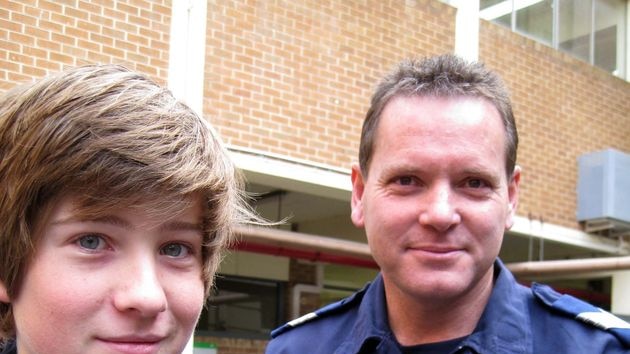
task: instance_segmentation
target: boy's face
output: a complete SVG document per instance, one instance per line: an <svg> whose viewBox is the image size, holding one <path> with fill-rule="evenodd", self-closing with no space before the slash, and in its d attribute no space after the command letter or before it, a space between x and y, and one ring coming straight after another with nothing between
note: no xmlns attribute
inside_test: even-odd
<svg viewBox="0 0 630 354"><path fill-rule="evenodd" d="M204 302L204 289L201 252L202 238L201 222L203 210L199 198L179 214L167 220L145 213L143 208L121 209L93 220L77 219L72 198L64 198L54 205L48 217L37 225L39 239L35 255L26 272L17 298L6 300L6 292L0 283L0 301L12 303L16 328L19 354L60 353L72 354L93 353L177 353L182 351L194 328Z"/></svg>

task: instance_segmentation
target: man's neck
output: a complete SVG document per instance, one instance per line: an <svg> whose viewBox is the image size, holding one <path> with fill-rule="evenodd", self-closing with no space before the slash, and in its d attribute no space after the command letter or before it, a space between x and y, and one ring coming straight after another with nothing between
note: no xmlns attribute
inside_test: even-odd
<svg viewBox="0 0 630 354"><path fill-rule="evenodd" d="M459 296L448 298L443 297L427 299L421 299L413 297L399 291L394 287L388 287L385 281L385 288L389 325L396 338L401 345L412 345L438 342L467 336L473 332L485 308L492 291L493 283L493 268L473 288Z"/></svg>

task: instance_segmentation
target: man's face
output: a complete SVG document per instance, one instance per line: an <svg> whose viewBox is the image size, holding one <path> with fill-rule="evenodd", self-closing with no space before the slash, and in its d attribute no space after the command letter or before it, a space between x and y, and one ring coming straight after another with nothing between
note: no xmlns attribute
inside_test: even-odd
<svg viewBox="0 0 630 354"><path fill-rule="evenodd" d="M519 171L508 181L505 171L505 157L506 135L502 121L495 107L483 99L473 98L398 97L393 99L383 111L376 136L368 176L363 176L356 165L353 169L352 221L356 226L365 228L369 245L375 260L380 266L388 295L394 292L420 301L453 300L480 286L488 287L492 280L492 265L499 252L504 231L511 226L518 193Z"/></svg>
<svg viewBox="0 0 630 354"><path fill-rule="evenodd" d="M196 200L179 214L167 220L147 214L142 208L121 209L99 218L87 220L78 218L72 198L64 198L53 206L48 218L41 220L37 228L39 239L34 257L28 268L16 299L0 299L11 303L16 325L18 353L24 354L62 353L69 354L98 353L178 353L183 350L194 328L204 301L201 252L202 240L202 208L200 200Z"/></svg>

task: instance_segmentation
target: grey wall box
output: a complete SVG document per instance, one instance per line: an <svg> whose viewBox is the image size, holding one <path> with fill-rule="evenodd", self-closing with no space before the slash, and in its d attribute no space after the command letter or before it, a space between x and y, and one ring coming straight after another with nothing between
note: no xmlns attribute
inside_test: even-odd
<svg viewBox="0 0 630 354"><path fill-rule="evenodd" d="M577 213L577 221L587 221L599 219L609 219L616 220L626 223L630 223L630 155L614 149L607 149L601 151L584 154L578 158Z"/></svg>

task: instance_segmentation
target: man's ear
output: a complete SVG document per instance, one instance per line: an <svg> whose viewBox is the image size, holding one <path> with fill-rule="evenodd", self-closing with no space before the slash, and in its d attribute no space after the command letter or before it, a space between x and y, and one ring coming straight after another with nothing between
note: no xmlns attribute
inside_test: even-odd
<svg viewBox="0 0 630 354"><path fill-rule="evenodd" d="M508 212L505 225L506 230L512 227L516 213L517 205L518 207L519 191L520 180L521 174L521 170L520 166L515 166L513 173L510 180L508 182Z"/></svg>
<svg viewBox="0 0 630 354"><path fill-rule="evenodd" d="M364 227L364 221L363 204L362 200L365 186L364 182L364 178L362 174L359 166L356 164L352 166L351 180L352 182L351 215L351 219L354 225L360 228Z"/></svg>
<svg viewBox="0 0 630 354"><path fill-rule="evenodd" d="M4 282L0 281L0 302L7 303L11 302L10 301L8 294L8 292L6 286L5 287Z"/></svg>

